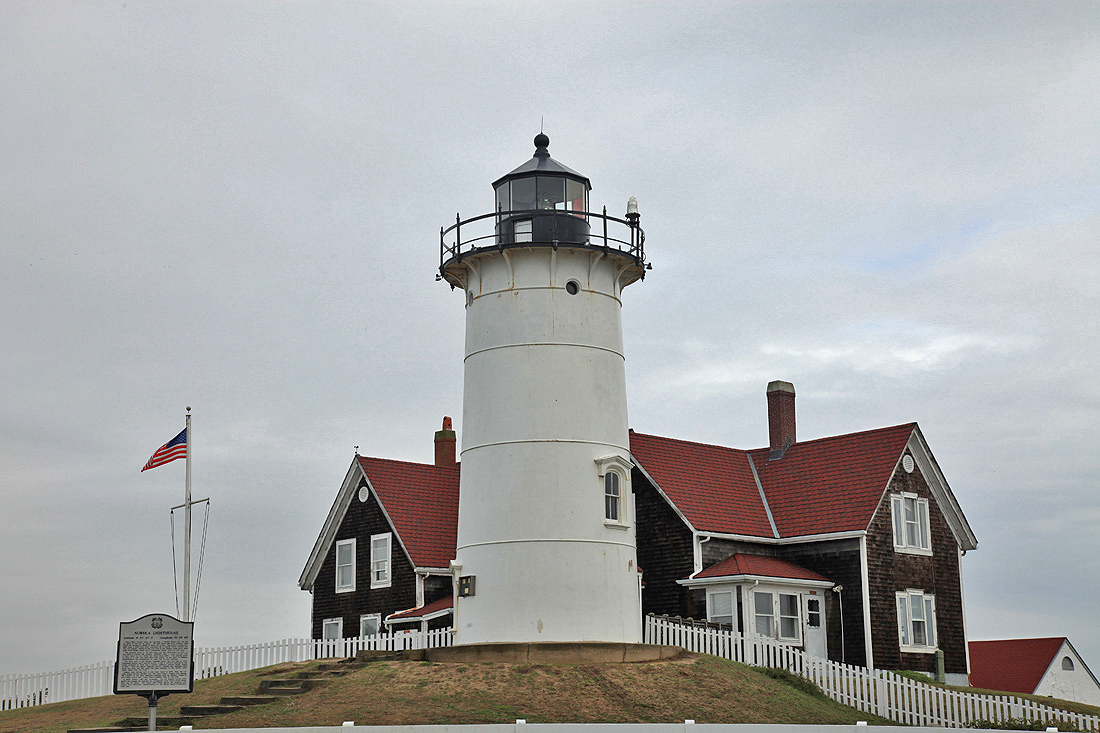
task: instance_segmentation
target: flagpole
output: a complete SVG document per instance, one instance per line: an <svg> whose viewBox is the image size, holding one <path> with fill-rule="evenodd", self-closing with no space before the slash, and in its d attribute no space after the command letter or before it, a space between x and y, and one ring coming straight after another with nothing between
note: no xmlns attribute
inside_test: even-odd
<svg viewBox="0 0 1100 733"><path fill-rule="evenodd" d="M190 555L191 533L191 464L192 456L191 407L187 405L186 424L186 461L184 514L185 512L183 588L183 621L187 623L190 619Z"/></svg>

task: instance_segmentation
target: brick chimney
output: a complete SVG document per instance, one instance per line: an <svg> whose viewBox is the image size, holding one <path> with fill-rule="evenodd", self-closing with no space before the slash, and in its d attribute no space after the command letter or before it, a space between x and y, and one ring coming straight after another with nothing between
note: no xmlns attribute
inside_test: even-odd
<svg viewBox="0 0 1100 733"><path fill-rule="evenodd" d="M770 448L769 460L775 460L781 458L786 450L796 441L795 416L795 391L793 383L777 380L769 383L767 387L768 413Z"/></svg>
<svg viewBox="0 0 1100 733"><path fill-rule="evenodd" d="M452 419L448 416L444 416L442 424L442 429L436 432L434 437L435 449L435 466L453 466L456 462L456 434L452 427Z"/></svg>

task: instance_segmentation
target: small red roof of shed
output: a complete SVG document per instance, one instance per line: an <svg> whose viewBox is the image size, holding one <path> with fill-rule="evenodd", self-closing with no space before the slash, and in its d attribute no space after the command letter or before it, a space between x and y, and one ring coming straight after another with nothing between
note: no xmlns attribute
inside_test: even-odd
<svg viewBox="0 0 1100 733"><path fill-rule="evenodd" d="M830 582L824 576L785 560L773 557L743 554L736 554L696 574L694 579L745 575Z"/></svg>
<svg viewBox="0 0 1100 733"><path fill-rule="evenodd" d="M424 617L439 611L449 609L453 607L453 597L449 595L423 606L390 615L387 619L389 621L400 621L411 620Z"/></svg>
<svg viewBox="0 0 1100 733"><path fill-rule="evenodd" d="M1010 692L1033 693L1058 652L1066 641L1065 637L976 641L969 642L970 670L969 678L971 686L985 689Z"/></svg>

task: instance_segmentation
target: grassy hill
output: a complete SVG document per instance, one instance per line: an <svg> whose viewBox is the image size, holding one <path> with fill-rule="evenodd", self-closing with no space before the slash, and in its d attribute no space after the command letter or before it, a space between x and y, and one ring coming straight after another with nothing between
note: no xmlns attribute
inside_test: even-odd
<svg viewBox="0 0 1100 733"><path fill-rule="evenodd" d="M673 722L691 718L700 723L783 723L850 724L856 721L886 722L829 701L814 687L781 671L772 676L756 669L714 657L690 655L673 661L632 664L554 665L506 664L447 664L411 661L373 661L308 693L282 698L272 703L197 721L195 729L324 725L338 725L350 719L360 725L506 723L522 717L530 722ZM32 708L0 712L0 732L62 733L71 728L111 725L127 716L145 716L146 700L130 694L58 703ZM163 716L175 714L181 705L213 704L226 695L255 693L262 679L316 667L316 662L251 671L197 682L193 695L174 695L162 700L157 713Z"/></svg>

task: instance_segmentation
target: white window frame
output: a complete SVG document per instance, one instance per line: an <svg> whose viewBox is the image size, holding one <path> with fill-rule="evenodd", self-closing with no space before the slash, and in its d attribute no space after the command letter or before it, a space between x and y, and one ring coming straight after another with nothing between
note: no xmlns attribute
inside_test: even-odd
<svg viewBox="0 0 1100 733"><path fill-rule="evenodd" d="M918 589L909 589L902 591L897 591L895 595L895 607L897 614L900 651L915 653L934 653L938 648L938 632L936 622L935 596ZM920 634L918 624L924 624L924 643L918 643L917 639ZM914 608L919 608L921 618L917 618L918 614L914 613Z"/></svg>
<svg viewBox="0 0 1100 733"><path fill-rule="evenodd" d="M928 556L932 555L929 501L909 492L890 495L893 539L895 552ZM912 508L912 518L907 512Z"/></svg>
<svg viewBox="0 0 1100 733"><path fill-rule="evenodd" d="M801 644L803 639L802 598L799 592L788 592L780 589L754 588L751 593L751 604L750 608L752 619L751 628L756 635L774 639L782 643ZM780 596L789 596L794 598L795 616L781 614ZM782 623L784 619L794 619L795 636L782 636ZM762 612L757 600L758 597L768 596L769 600L770 612ZM760 622L766 619L770 633L761 633L759 629Z"/></svg>
<svg viewBox="0 0 1100 733"><path fill-rule="evenodd" d="M371 636L375 636L382 633L382 619L381 614L376 613L374 614L362 614L360 617L360 626L359 635L360 637ZM376 631L372 634L365 634L364 625L371 620L374 620Z"/></svg>
<svg viewBox="0 0 1100 733"><path fill-rule="evenodd" d="M355 592L356 584L356 540L353 538L345 540L340 540L336 541L335 558L335 593L341 593ZM350 547L350 563L340 564L341 549L345 547ZM341 569L349 568L348 577L349 582L341 584Z"/></svg>
<svg viewBox="0 0 1100 733"><path fill-rule="evenodd" d="M630 505L626 498L632 497L630 480L632 464L620 456L613 455L595 459L600 488L601 515L605 526L616 529L628 529L630 520L627 510ZM607 473L614 473L618 478L618 487L619 491L617 504L618 518L614 519L608 517Z"/></svg>
<svg viewBox="0 0 1100 733"><path fill-rule="evenodd" d="M338 640L343 638L343 633L342 626L343 620L343 617L323 619L321 640ZM328 630L334 626L336 631L335 636L328 636Z"/></svg>
<svg viewBox="0 0 1100 733"><path fill-rule="evenodd" d="M391 587L392 582L392 569L391 565L392 549L392 533L387 532L370 536L370 585L371 589ZM376 552L376 543L380 540L385 540L385 552Z"/></svg>
<svg viewBox="0 0 1100 733"><path fill-rule="evenodd" d="M622 479L620 473L616 470L607 470L603 477L604 489L605 521L622 524L623 514Z"/></svg>
<svg viewBox="0 0 1100 733"><path fill-rule="evenodd" d="M714 590L707 592L706 600L707 612L707 620L716 623L727 623L736 631L736 621L737 611L735 593L731 590ZM719 596L726 596L729 600L730 613L728 615L729 621L724 621L716 618L716 603L714 599ZM722 614L720 618L725 618L727 614Z"/></svg>

